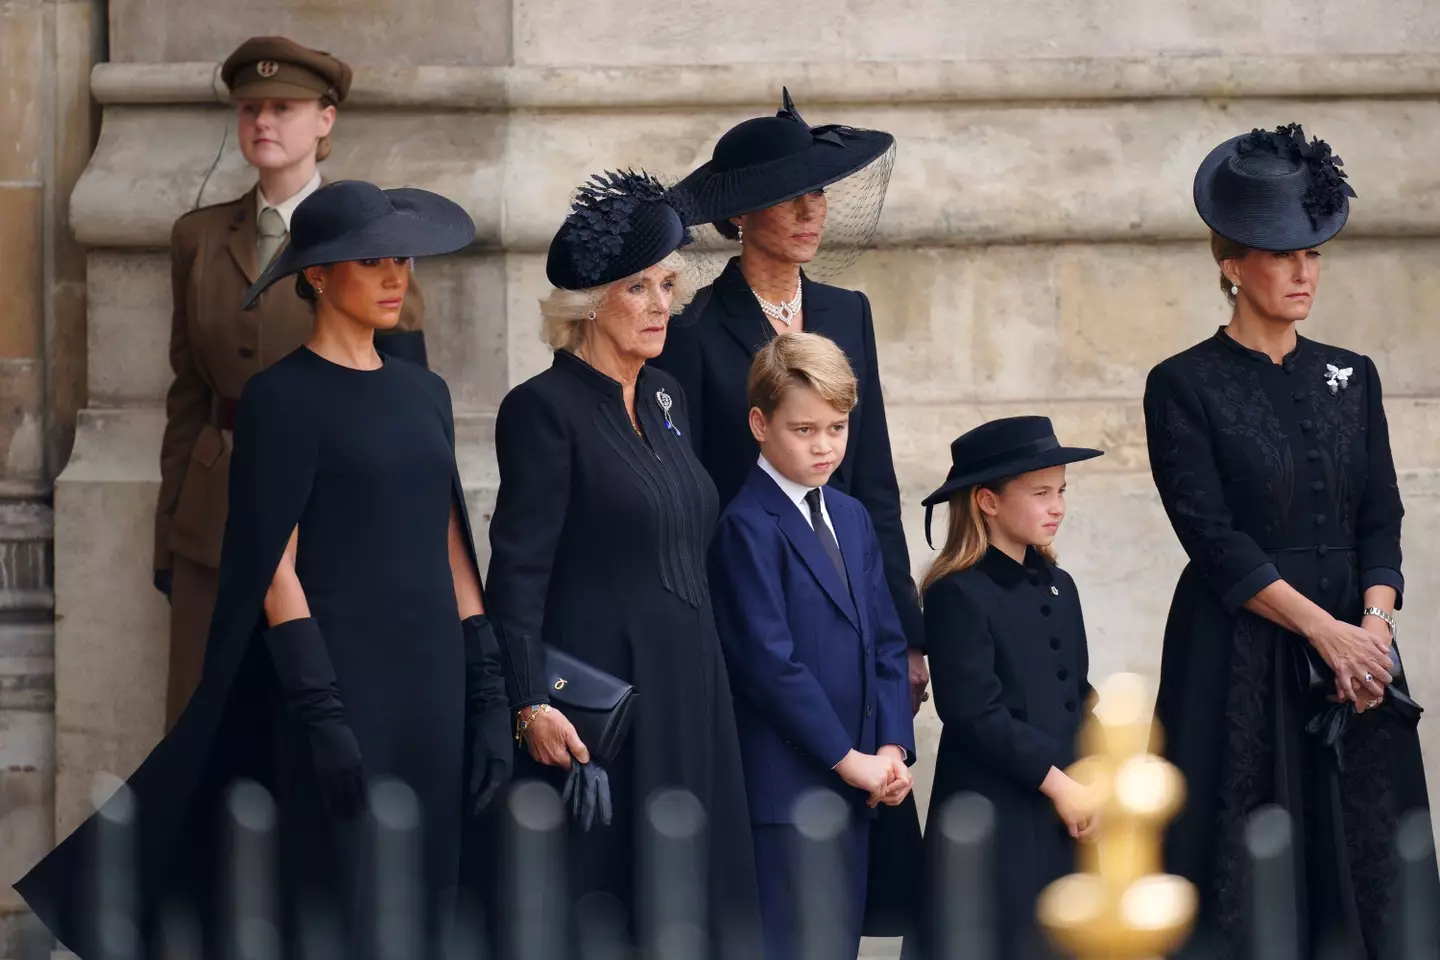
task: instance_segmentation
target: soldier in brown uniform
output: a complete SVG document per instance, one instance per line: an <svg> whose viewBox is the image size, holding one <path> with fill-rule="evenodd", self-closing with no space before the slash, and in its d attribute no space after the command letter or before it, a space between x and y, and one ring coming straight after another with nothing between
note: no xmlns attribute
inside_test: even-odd
<svg viewBox="0 0 1440 960"><path fill-rule="evenodd" d="M175 222L171 242L174 311L169 356L175 376L168 393L155 533L155 584L171 600L171 643L167 697L167 728L174 725L199 680L218 581L220 549L227 513L227 489L235 405L247 378L298 348L311 330L313 311L290 284L272 286L250 312L240 310L246 290L286 241L292 211L322 183L316 165L328 155L337 106L350 91L351 67L334 57L278 36L247 39L226 61L221 71L236 107L241 152L259 174L257 185L237 200L191 211ZM397 332L377 339L377 347L389 355L426 362L421 324L424 304L412 280Z"/></svg>

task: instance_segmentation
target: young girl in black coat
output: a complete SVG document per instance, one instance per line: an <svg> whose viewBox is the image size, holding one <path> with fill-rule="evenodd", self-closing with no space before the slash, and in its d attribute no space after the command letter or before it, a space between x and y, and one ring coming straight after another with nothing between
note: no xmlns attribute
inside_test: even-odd
<svg viewBox="0 0 1440 960"><path fill-rule="evenodd" d="M941 812L950 798L962 792L980 793L994 804L998 826L992 849L996 872L995 934L1001 957L1011 960L1045 955L1034 929L1035 900L1046 885L1073 870L1075 842L1093 840L1099 822L1088 790L1064 772L1076 758L1076 740L1090 693L1086 639L1077 590L1069 575L1055 565L1051 544L1065 515L1065 464L1102 455L1100 451L1060 446L1046 417L1017 417L991 421L963 435L952 444L953 465L946 483L926 499L928 540L930 511L939 502L950 507L945 546L923 580L924 621L937 711L943 724L926 837L938 842ZM942 891L928 891L937 902L919 936L921 952L934 935Z"/></svg>

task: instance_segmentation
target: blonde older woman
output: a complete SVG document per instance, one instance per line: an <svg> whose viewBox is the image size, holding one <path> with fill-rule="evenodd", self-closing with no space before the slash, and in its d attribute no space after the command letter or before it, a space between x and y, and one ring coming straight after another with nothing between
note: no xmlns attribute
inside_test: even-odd
<svg viewBox="0 0 1440 960"><path fill-rule="evenodd" d="M654 791L671 786L695 793L707 811L706 876L694 878L709 890L712 931L749 936L757 916L756 888L736 728L705 575L705 553L718 510L715 488L691 449L685 397L673 377L646 364L662 351L672 311L681 305L678 249L690 239L663 186L643 173L599 175L584 186L549 249L547 276L556 289L542 304L546 338L556 352L551 368L511 390L500 407L495 430L501 485L490 529L492 553L487 582L493 616L503 625L501 642L518 737L527 749L516 775L563 782L573 810L566 869L580 916L593 916L592 906L607 907L633 932L644 905L633 879L643 808Z"/></svg>

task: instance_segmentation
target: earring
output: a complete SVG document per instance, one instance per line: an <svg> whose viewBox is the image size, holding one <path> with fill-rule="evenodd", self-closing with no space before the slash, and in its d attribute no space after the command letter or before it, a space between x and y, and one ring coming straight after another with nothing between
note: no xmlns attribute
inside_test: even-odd
<svg viewBox="0 0 1440 960"><path fill-rule="evenodd" d="M324 290L323 286L314 288L317 296L323 296Z"/></svg>
<svg viewBox="0 0 1440 960"><path fill-rule="evenodd" d="M1231 283L1230 292L1231 297L1238 295L1239 289L1238 284Z"/></svg>
<svg viewBox="0 0 1440 960"><path fill-rule="evenodd" d="M597 319L597 315L596 311L592 310L588 312L587 317L588 320L593 321Z"/></svg>
<svg viewBox="0 0 1440 960"><path fill-rule="evenodd" d="M737 242L743 243L743 226L737 224Z"/></svg>

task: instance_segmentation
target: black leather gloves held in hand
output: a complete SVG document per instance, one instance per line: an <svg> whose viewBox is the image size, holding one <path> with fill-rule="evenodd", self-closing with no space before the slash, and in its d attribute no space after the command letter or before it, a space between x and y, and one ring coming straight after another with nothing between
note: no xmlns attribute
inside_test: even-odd
<svg viewBox="0 0 1440 960"><path fill-rule="evenodd" d="M364 809L366 785L360 751L353 732L347 723L337 688L334 670L323 638L313 617L284 622L266 631L265 637L288 709L305 727L308 733L312 761L326 808L337 817L353 817Z"/></svg>
<svg viewBox="0 0 1440 960"><path fill-rule="evenodd" d="M612 823L612 806L608 775L597 763L582 763L574 758L562 794L562 803L569 805L571 818L586 832L590 830L597 818L604 827Z"/></svg>
<svg viewBox="0 0 1440 960"><path fill-rule="evenodd" d="M482 812L511 779L514 757L509 704L501 668L501 652L494 625L484 614L468 618L462 622L466 668L466 709L468 732L470 739L469 810L472 816Z"/></svg>

